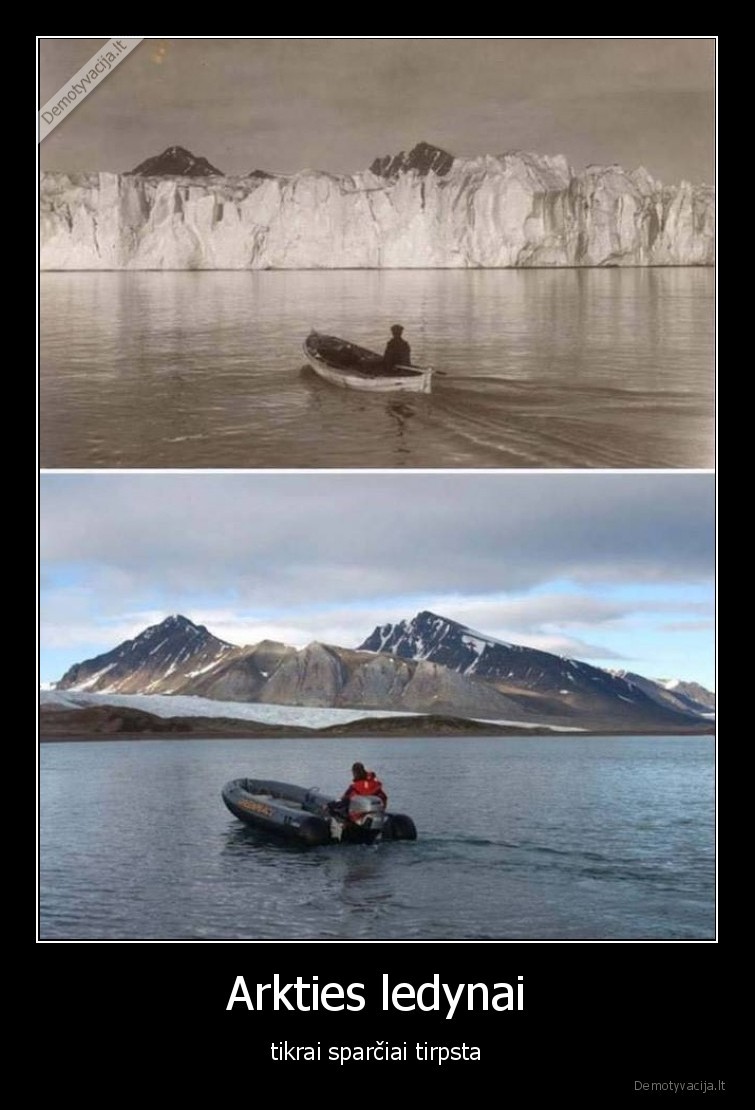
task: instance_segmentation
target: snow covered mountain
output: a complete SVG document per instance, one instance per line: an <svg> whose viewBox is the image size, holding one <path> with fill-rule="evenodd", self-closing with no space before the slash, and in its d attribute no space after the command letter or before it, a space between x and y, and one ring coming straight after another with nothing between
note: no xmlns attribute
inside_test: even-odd
<svg viewBox="0 0 755 1110"><path fill-rule="evenodd" d="M485 679L508 696L529 700L533 708L538 704L551 705L559 703L575 712L592 713L620 712L624 715L653 716L659 707L675 713L697 715L699 711L677 699L664 700L649 693L645 684L655 685L637 676L613 673L580 661L493 639L456 622L423 610L412 619L377 627L360 646L360 650L391 653L405 659L430 660L464 675Z"/></svg>
<svg viewBox="0 0 755 1110"><path fill-rule="evenodd" d="M468 679L431 662L417 663L315 643L300 650L268 640L249 647L234 647L212 636L205 628L181 616L172 616L109 652L71 667L56 685L56 690L91 693L196 695L213 699L313 707L353 707L439 713L498 718L522 717L522 708L487 684Z"/></svg>
<svg viewBox="0 0 755 1110"><path fill-rule="evenodd" d="M668 706L683 712L690 712L709 717L714 716L716 705L716 695L698 683L675 680L660 680L648 679L629 671L613 671L611 673L629 682L645 692L648 696L662 705Z"/></svg>
<svg viewBox="0 0 755 1110"><path fill-rule="evenodd" d="M677 679L657 679L657 683L676 697L689 699L709 710L715 709L716 703L716 694L698 683L685 681Z"/></svg>
<svg viewBox="0 0 755 1110"><path fill-rule="evenodd" d="M664 187L641 168L628 173L619 166L590 166L577 173L564 158L518 151L460 159L425 142L409 152L375 159L370 169L344 176L306 169L288 176L255 171L245 176L221 176L206 160L176 146L127 173L44 173L41 184L41 267L48 270L159 269L433 268L640 265L711 265L714 259L714 209L712 188L688 183Z"/></svg>
<svg viewBox="0 0 755 1110"><path fill-rule="evenodd" d="M56 693L191 696L221 701L286 706L363 709L452 716L573 728L660 730L680 730L703 718L649 697L635 684L580 662L493 640L451 621L425 611L412 620L379 628L356 650L313 642L301 650L268 640L248 647L235 647L211 635L206 628L180 616L172 616L105 654L71 667L56 685Z"/></svg>
<svg viewBox="0 0 755 1110"><path fill-rule="evenodd" d="M167 692L164 686L178 683L187 678L195 678L213 667L229 653L233 654L237 649L211 635L205 627L197 625L182 616L171 615L158 625L149 627L132 640L127 640L111 651L71 667L56 685L56 689L73 691L137 693Z"/></svg>

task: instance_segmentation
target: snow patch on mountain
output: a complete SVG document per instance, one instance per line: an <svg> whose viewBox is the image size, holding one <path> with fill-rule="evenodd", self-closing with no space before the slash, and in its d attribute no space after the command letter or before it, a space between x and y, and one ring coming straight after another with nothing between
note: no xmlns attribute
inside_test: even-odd
<svg viewBox="0 0 755 1110"><path fill-rule="evenodd" d="M86 679L69 687L75 691L84 691L93 687L104 675L113 670L116 664L111 663L93 674Z"/></svg>

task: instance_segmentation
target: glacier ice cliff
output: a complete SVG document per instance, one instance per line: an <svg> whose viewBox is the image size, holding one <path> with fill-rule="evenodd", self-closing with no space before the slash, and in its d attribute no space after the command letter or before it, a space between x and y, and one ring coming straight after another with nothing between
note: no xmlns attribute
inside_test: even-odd
<svg viewBox="0 0 755 1110"><path fill-rule="evenodd" d="M307 170L288 176L253 173L243 177L43 173L40 192L41 268L47 270L551 267L565 266L712 265L714 261L714 190L704 185L661 186L642 168L628 173L618 166L591 166L576 174L564 157L516 152L472 158L428 158L428 168L415 168L412 158L376 160L371 169L349 176Z"/></svg>

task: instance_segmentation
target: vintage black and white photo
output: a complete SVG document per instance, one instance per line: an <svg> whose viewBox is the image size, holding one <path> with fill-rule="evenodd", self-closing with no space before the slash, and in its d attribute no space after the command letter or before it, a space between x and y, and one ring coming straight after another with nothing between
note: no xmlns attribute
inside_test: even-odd
<svg viewBox="0 0 755 1110"><path fill-rule="evenodd" d="M182 38L143 41L80 103L66 109L66 82L102 44L98 40L46 39L41 42L41 102L60 94L67 113L41 146L41 459L43 467L272 468L710 468L714 457L714 41L710 39L275 39ZM390 352L396 333L406 347Z"/></svg>

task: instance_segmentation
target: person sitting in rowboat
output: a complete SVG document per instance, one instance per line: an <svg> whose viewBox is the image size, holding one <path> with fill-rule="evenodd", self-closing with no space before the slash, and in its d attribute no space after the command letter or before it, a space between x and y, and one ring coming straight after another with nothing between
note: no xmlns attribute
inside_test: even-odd
<svg viewBox="0 0 755 1110"><path fill-rule="evenodd" d="M403 329L402 325L394 324L391 328L393 338L387 342L383 358L385 371L391 371L396 365L411 366L411 350L409 345L402 337Z"/></svg>

